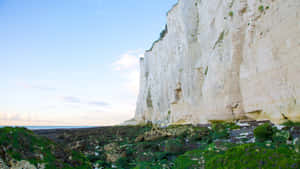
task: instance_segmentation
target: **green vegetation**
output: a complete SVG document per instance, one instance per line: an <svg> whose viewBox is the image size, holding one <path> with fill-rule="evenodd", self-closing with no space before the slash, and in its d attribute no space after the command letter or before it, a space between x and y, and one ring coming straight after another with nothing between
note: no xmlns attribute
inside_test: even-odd
<svg viewBox="0 0 300 169"><path fill-rule="evenodd" d="M281 125L283 125L289 127L300 127L300 122L294 122L290 120L288 120Z"/></svg>
<svg viewBox="0 0 300 169"><path fill-rule="evenodd" d="M208 169L229 169L252 168L270 168L268 169L275 168L299 168L300 166L299 154L293 151L287 146L274 147L268 148L270 147L265 147L255 144L246 144L244 145L240 145L232 148L222 153L215 154L214 156L206 156L207 160L206 167Z"/></svg>
<svg viewBox="0 0 300 169"><path fill-rule="evenodd" d="M266 123L262 125L255 128L254 131L254 135L258 143L259 142L272 141L273 143L278 145L281 144L286 144L287 141L291 139L292 139L289 131L287 130L288 128L280 130L279 131L276 127L272 127L272 125L268 123ZM290 126L294 124L292 122L288 122L288 123Z"/></svg>
<svg viewBox="0 0 300 169"><path fill-rule="evenodd" d="M214 47L213 48L214 50L216 46L223 41L225 34L224 30L222 33L221 31L221 34L219 36L217 42L216 40Z"/></svg>
<svg viewBox="0 0 300 169"><path fill-rule="evenodd" d="M208 150L200 149L186 152L185 154L178 157L175 162L175 169L190 169L194 168L217 169L226 169L255 168L263 168L267 169L278 168L300 168L300 163L299 154L292 150L291 146L282 145L276 148L274 144L268 147L261 144L251 143L253 144L233 145L225 145L229 148L225 151L217 148Z"/></svg>
<svg viewBox="0 0 300 169"><path fill-rule="evenodd" d="M153 107L151 94L151 90L149 89L148 91L146 103L147 103L147 107L152 108Z"/></svg>
<svg viewBox="0 0 300 169"><path fill-rule="evenodd" d="M211 121L211 124L195 126L191 125L172 125L165 128L160 128L150 123L144 125L134 126L125 126L105 127L97 129L66 131L57 134L57 138L62 139L60 144L51 141L30 131L23 128L4 128L0 129L0 145L7 150L4 155L0 146L0 158L7 157L3 160L7 162L11 159L22 160L26 160L37 166L39 164L45 164L47 169L58 168L70 169L73 168L91 168L92 165L98 168L143 169L192 169L196 168L215 169L219 169L262 168L266 169L279 168L289 168L291 169L300 167L300 140L293 132L297 133L296 128L300 126L299 123L288 121L284 123L285 127L280 130L275 127L270 123L266 122L258 126L253 130L253 126L246 129L232 122L218 121ZM249 140L254 138L255 136L255 142ZM249 134L249 129L254 132Z"/></svg>
<svg viewBox="0 0 300 169"><path fill-rule="evenodd" d="M167 25L165 25L165 28L161 31L159 39L160 40L164 38L168 31Z"/></svg>
<svg viewBox="0 0 300 169"><path fill-rule="evenodd" d="M262 125L255 128L254 130L254 134L255 138L259 141L263 141L272 140L272 135L273 137L274 131L272 125L268 123L266 123Z"/></svg>
<svg viewBox="0 0 300 169"><path fill-rule="evenodd" d="M258 7L258 9L260 12L264 12L264 7L265 6L261 5Z"/></svg>
<svg viewBox="0 0 300 169"><path fill-rule="evenodd" d="M208 73L208 66L207 65L204 73L206 77Z"/></svg>
<svg viewBox="0 0 300 169"><path fill-rule="evenodd" d="M159 39L153 42L151 48L145 52L152 51L153 48L155 44L164 38L168 32L167 24L166 24L164 29L160 32L160 36Z"/></svg>
<svg viewBox="0 0 300 169"><path fill-rule="evenodd" d="M183 148L183 140L176 138L172 139L170 139L166 140L162 143L161 148L163 151L161 152L167 152L169 154L179 154L183 152L184 151Z"/></svg>
<svg viewBox="0 0 300 169"><path fill-rule="evenodd" d="M229 131L234 129L238 129L241 128L234 123L230 122L217 121L213 121L211 122L212 124L212 139L225 139L229 137Z"/></svg>
<svg viewBox="0 0 300 169"><path fill-rule="evenodd" d="M231 17L233 17L234 14L233 11L231 11L227 14Z"/></svg>
<svg viewBox="0 0 300 169"><path fill-rule="evenodd" d="M8 161L12 159L19 160L26 160L35 165L41 164L45 164L46 169L61 168L91 168L90 164L82 154L78 152L65 149L64 148L45 138L36 135L31 131L24 128L14 128L6 127L4 128L0 128L0 144L2 149L7 150L4 152L0 150L0 157L6 157L3 161ZM61 154L61 157L57 157L56 154ZM72 159L68 159L70 156Z"/></svg>

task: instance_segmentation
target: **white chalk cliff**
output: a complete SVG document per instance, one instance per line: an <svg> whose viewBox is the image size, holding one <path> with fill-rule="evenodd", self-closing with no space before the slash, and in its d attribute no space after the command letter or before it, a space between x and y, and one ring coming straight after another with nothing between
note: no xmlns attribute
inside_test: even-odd
<svg viewBox="0 0 300 169"><path fill-rule="evenodd" d="M202 123L212 120L227 120L248 118L255 119L269 119L278 123L285 116L293 120L300 120L300 0L180 0L167 14L167 27L160 40L156 41L150 50L146 51L145 56L140 62L141 71L140 80L140 89L136 109L135 120L140 123L149 121L160 124L181 123Z"/></svg>

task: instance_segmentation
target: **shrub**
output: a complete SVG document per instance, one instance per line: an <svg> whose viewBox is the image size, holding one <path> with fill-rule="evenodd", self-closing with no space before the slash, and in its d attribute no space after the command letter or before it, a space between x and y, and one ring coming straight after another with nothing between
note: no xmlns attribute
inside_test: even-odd
<svg viewBox="0 0 300 169"><path fill-rule="evenodd" d="M231 17L234 15L233 11L230 11L228 15Z"/></svg>
<svg viewBox="0 0 300 169"><path fill-rule="evenodd" d="M262 12L264 11L264 6L262 5L261 4L258 8L259 11Z"/></svg>
<svg viewBox="0 0 300 169"><path fill-rule="evenodd" d="M273 132L274 134L273 130L272 125L268 123L266 123L264 124L259 126L254 129L254 135L257 140L260 141L272 140Z"/></svg>
<svg viewBox="0 0 300 169"><path fill-rule="evenodd" d="M273 134L272 140L277 143L287 143L285 142L291 138L290 132L285 130L281 130L279 131L275 131L277 132Z"/></svg>

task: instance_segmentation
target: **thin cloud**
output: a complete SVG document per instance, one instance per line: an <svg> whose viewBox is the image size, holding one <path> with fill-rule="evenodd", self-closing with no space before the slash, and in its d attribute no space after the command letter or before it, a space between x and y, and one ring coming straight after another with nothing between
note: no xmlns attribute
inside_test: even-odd
<svg viewBox="0 0 300 169"><path fill-rule="evenodd" d="M45 85L39 85L33 84L23 83L20 85L27 89L32 89L44 91L53 91L57 90L56 88L47 86Z"/></svg>
<svg viewBox="0 0 300 169"><path fill-rule="evenodd" d="M6 113L0 112L0 120L3 121L13 121L18 122L31 121L31 118L30 113L27 113L27 117L26 114L16 113Z"/></svg>
<svg viewBox="0 0 300 169"><path fill-rule="evenodd" d="M87 104L92 105L102 107L106 107L110 105L110 104L105 102L99 101L94 101L90 102Z"/></svg>
<svg viewBox="0 0 300 169"><path fill-rule="evenodd" d="M80 98L72 96L67 96L63 97L64 102L71 103L80 103L81 102Z"/></svg>
<svg viewBox="0 0 300 169"><path fill-rule="evenodd" d="M7 113L0 112L0 120L7 120L8 118L8 117Z"/></svg>
<svg viewBox="0 0 300 169"><path fill-rule="evenodd" d="M13 116L8 119L11 121L24 121L24 119L19 115L21 114L14 114Z"/></svg>
<svg viewBox="0 0 300 169"><path fill-rule="evenodd" d="M30 87L33 89L36 89L44 91L54 91L57 89L53 87L43 86L34 85Z"/></svg>
<svg viewBox="0 0 300 169"><path fill-rule="evenodd" d="M71 96L65 96L64 98L63 96L63 101L67 103L79 104L83 105L87 105L101 107L108 107L110 104L104 101L93 101L91 100L89 101L85 99L79 97ZM75 104L74 106L76 106Z"/></svg>
<svg viewBox="0 0 300 169"><path fill-rule="evenodd" d="M113 63L114 68L119 71L124 70L136 69L138 67L139 63L139 58L143 57L144 55L142 50L131 50L133 51L129 51L121 55L118 60Z"/></svg>
<svg viewBox="0 0 300 169"><path fill-rule="evenodd" d="M144 57L144 51L139 49L137 50L132 50L125 53L121 55L117 61L113 63L114 68L115 70L120 72L121 76L126 80L123 85L125 87L133 94L136 95L138 94L139 84L139 60Z"/></svg>

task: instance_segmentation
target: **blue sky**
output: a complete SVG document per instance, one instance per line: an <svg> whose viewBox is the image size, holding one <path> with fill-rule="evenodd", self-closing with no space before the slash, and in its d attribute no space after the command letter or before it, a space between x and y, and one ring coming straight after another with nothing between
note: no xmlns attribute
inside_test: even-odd
<svg viewBox="0 0 300 169"><path fill-rule="evenodd" d="M150 48L153 41L157 39L166 22L166 13L177 0L120 0L116 1L104 0L0 0L0 105L0 125L109 125L116 124L133 117L134 113L138 86L138 59L143 56L144 50Z"/></svg>

